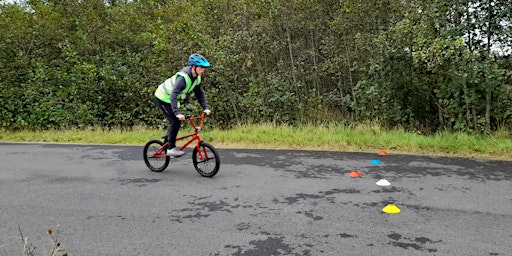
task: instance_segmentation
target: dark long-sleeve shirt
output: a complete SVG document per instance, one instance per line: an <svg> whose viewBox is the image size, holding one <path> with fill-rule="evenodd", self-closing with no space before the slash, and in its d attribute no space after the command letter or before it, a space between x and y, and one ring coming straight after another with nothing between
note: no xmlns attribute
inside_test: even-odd
<svg viewBox="0 0 512 256"><path fill-rule="evenodd" d="M179 115L181 113L178 107L178 97L186 87L186 81L182 76L178 76L170 96L172 110L175 115ZM193 91L199 103L203 109L208 109L208 105L206 99L205 93L203 89L201 84L194 87ZM184 72L189 76L193 84L197 77L192 77L191 67L185 67L179 72Z"/></svg>

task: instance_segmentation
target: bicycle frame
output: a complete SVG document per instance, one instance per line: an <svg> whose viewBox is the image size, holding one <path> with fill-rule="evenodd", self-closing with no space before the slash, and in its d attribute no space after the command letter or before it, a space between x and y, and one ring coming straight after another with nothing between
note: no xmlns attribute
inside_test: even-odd
<svg viewBox="0 0 512 256"><path fill-rule="evenodd" d="M192 143L192 142L197 141L195 146L197 150L198 154L200 160L203 161L205 157L208 159L207 152L201 152L200 144L201 140L199 133L204 126L204 122L205 114L204 112L201 116L197 117L188 117L186 118L194 129L194 132L190 134L177 137L176 140L177 141L183 140L191 137L193 137L180 147L180 150L182 150ZM165 142L163 146L160 148L155 153L153 157L157 158L160 157L167 157L164 151L169 146L169 142ZM199 127L195 124L195 120L201 120Z"/></svg>

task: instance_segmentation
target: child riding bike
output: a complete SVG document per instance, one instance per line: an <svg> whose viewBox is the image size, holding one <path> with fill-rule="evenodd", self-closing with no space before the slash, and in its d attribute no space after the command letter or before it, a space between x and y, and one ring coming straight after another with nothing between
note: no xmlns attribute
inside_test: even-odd
<svg viewBox="0 0 512 256"><path fill-rule="evenodd" d="M166 153L170 156L177 157L182 156L185 152L176 147L176 138L181 126L181 122L186 118L180 111L181 102L186 98L187 94L193 91L205 114L209 115L211 112L208 107L208 104L201 83L202 82L201 77L205 72L206 68L210 67L210 64L206 58L199 54L193 54L189 56L188 63L189 66L184 67L177 73L160 84L155 92L155 100L157 105L163 112L169 123L168 134L169 146Z"/></svg>

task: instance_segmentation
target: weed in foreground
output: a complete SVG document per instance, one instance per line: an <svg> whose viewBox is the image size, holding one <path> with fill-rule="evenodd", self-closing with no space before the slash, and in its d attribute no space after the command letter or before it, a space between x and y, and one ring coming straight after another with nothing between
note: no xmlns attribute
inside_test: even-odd
<svg viewBox="0 0 512 256"><path fill-rule="evenodd" d="M58 226L56 232L51 229L48 230L47 233L50 237L51 241L51 245L49 251L49 256L66 256L68 255L62 247L62 245L60 241L59 243L58 236L59 232L59 228ZM23 243L24 247L23 248L23 255L26 256L33 256L38 255L36 252L36 246L32 244L32 243L28 241L28 237L25 237L22 232L21 228L18 224L18 229L20 233Z"/></svg>

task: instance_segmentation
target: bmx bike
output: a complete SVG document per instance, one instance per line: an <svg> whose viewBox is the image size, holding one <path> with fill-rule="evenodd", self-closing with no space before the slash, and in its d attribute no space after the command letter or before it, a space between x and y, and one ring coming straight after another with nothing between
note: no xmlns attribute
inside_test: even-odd
<svg viewBox="0 0 512 256"><path fill-rule="evenodd" d="M191 117L187 116L186 118L194 129L194 132L189 134L177 137L176 141L184 140L190 137L190 139L181 146L180 150L184 149L189 145L195 142L192 154L192 162L195 169L198 173L204 177L212 177L218 173L220 166L220 158L218 152L212 145L201 140L200 136L200 132L204 126L205 112L200 117ZM157 172L161 172L167 168L173 156L169 156L166 152L169 144L168 139L168 134L161 137L165 141L157 140L151 140L147 142L144 148L144 155L143 155L146 166L152 171ZM200 122L199 126L195 125L198 120Z"/></svg>

